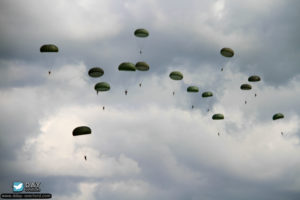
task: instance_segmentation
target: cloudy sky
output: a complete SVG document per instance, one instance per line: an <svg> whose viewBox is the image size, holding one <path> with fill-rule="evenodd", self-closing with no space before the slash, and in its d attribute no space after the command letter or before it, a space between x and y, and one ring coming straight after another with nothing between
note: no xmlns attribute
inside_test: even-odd
<svg viewBox="0 0 300 200"><path fill-rule="evenodd" d="M300 200L300 58L300 2L291 0L185 0L100 0L43 0L1 0L0 8L0 193L11 192L12 181L40 181L42 192L52 193L53 199L98 200L151 200L155 199L172 200L190 199L195 200ZM129 73L118 71L118 65L123 62L135 62L146 61L150 66L150 71ZM241 91L240 87L252 75L259 75L262 81L252 84L252 91ZM93 86L102 80L111 84L111 90L97 96ZM72 130L78 126L88 126L93 130L91 135L72 137ZM59 53L41 54L39 50L40 46L48 43L59 46ZM89 69L96 66L103 68L106 73L100 78L90 78L87 73ZM150 33L149 37L141 40L134 37L133 33L136 28L146 28ZM231 47L235 52L234 58L226 58L219 55L222 47ZM169 72L177 70L184 74L183 81L174 81L169 78ZM186 93L186 88L190 85L199 86L200 92L195 94ZM214 113L224 113L225 120L215 121L211 118ZM200 94L205 91L213 91L214 97L204 100ZM272 115L279 112L285 115L284 119L273 121ZM123 95L126 88L129 95ZM139 54L140 47L143 53Z"/></svg>

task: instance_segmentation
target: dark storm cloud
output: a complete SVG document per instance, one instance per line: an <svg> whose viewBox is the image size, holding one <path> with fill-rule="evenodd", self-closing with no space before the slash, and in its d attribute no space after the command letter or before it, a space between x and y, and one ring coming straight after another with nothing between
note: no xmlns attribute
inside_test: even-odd
<svg viewBox="0 0 300 200"><path fill-rule="evenodd" d="M162 73L166 71L166 66L172 64L178 60L188 60L190 65L184 67L192 69L196 67L200 68L207 62L211 67L223 64L219 51L222 45L231 45L236 52L237 67L243 72L261 74L265 79L266 83L277 84L285 83L295 75L299 73L298 67L299 41L298 37L299 27L297 20L299 16L299 4L294 2L279 2L272 4L268 2L260 6L249 2L244 5L239 2L225 2L221 19L211 16L207 16L211 11L203 7L211 8L213 4L199 4L195 0L185 4L165 2L154 6L157 10L146 12L139 18L133 13L141 9L143 4L128 2L112 3L107 7L111 10L120 10L117 15L118 19L113 21L112 25L119 29L118 33L107 34L105 40L95 36L99 31L94 26L90 26L87 20L98 15L90 12L90 16L84 11L84 7L76 4L70 8L71 16L76 16L73 12L78 11L80 18L79 25L83 25L83 29L88 29L76 38L72 36L72 31L63 27L70 26L68 16L62 17L62 4L58 4L46 2L39 4L34 3L24 9L23 3L19 1L3 1L1 8L1 52L2 59L20 59L30 63L38 61L41 66L41 60L50 58L42 58L38 50L43 43L55 43L62 49L57 58L57 66L61 63L71 63L82 60L88 66L101 65L112 75L113 80L117 80L113 74L118 65L124 61L135 62L142 58L149 62L153 73ZM143 56L139 58L138 52L133 34L133 30L143 23L141 22L144 18L150 21L144 24L151 34L147 40ZM49 11L45 15L42 10L47 7ZM207 31L208 27L212 27L212 35ZM60 20L58 24L53 24L52 20ZM197 30L203 29L201 35ZM206 13L201 17L200 12ZM177 16L184 16L177 20ZM236 39L240 44L234 41Z"/></svg>

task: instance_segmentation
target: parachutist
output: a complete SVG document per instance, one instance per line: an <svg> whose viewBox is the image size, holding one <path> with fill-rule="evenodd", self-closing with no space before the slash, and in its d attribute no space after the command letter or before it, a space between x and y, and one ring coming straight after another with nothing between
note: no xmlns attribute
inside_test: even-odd
<svg viewBox="0 0 300 200"><path fill-rule="evenodd" d="M141 49L139 53L142 54L142 53Z"/></svg>
<svg viewBox="0 0 300 200"><path fill-rule="evenodd" d="M221 68L221 71L223 71L223 68Z"/></svg>
<svg viewBox="0 0 300 200"><path fill-rule="evenodd" d="M194 108L193 104L192 106L192 110Z"/></svg>
<svg viewBox="0 0 300 200"><path fill-rule="evenodd" d="M173 90L173 95L174 97L175 93Z"/></svg>
<svg viewBox="0 0 300 200"><path fill-rule="evenodd" d="M103 106L103 110L105 110L105 106Z"/></svg>
<svg viewBox="0 0 300 200"><path fill-rule="evenodd" d="M142 85L142 83L140 83L139 86L140 88Z"/></svg>
<svg viewBox="0 0 300 200"><path fill-rule="evenodd" d="M48 71L49 76L51 73L51 71Z"/></svg>
<svg viewBox="0 0 300 200"><path fill-rule="evenodd" d="M125 95L127 95L128 91L126 89L125 91Z"/></svg>
<svg viewBox="0 0 300 200"><path fill-rule="evenodd" d="M87 156L85 154L84 158L86 162L87 160Z"/></svg>
<svg viewBox="0 0 300 200"><path fill-rule="evenodd" d="M283 136L283 132L281 132L282 137Z"/></svg>
<svg viewBox="0 0 300 200"><path fill-rule="evenodd" d="M218 131L218 136L220 136L220 133Z"/></svg>
<svg viewBox="0 0 300 200"><path fill-rule="evenodd" d="M245 101L245 104L247 104L247 101Z"/></svg>
<svg viewBox="0 0 300 200"><path fill-rule="evenodd" d="M257 96L256 92L254 96L256 97Z"/></svg>

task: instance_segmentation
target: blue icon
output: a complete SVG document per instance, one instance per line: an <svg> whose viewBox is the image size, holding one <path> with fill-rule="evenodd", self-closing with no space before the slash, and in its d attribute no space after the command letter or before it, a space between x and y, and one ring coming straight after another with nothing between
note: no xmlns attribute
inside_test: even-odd
<svg viewBox="0 0 300 200"><path fill-rule="evenodd" d="M22 182L13 182L13 192L22 192L24 188L24 186Z"/></svg>

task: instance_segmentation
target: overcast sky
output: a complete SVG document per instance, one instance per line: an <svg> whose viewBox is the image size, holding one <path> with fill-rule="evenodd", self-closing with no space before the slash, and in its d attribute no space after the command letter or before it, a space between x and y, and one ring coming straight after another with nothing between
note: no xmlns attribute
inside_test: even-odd
<svg viewBox="0 0 300 200"><path fill-rule="evenodd" d="M0 193L12 192L12 181L40 181L42 192L52 193L53 199L98 200L151 200L155 199L172 200L300 200L300 194L300 28L300 2L289 0L185 0L100 0L43 0L1 0L0 8ZM118 65L123 62L133 62L145 61L151 66L148 72L119 72ZM252 91L240 91L240 85L247 82L250 75L259 75L262 80L252 84ZM88 126L93 130L91 135L72 137L72 130L79 126ZM39 49L42 44L56 44L59 48L59 53L40 53ZM88 70L96 65L105 71L104 76L95 79L88 76ZM111 85L110 91L97 94L93 86L103 80ZM136 28L146 28L150 34L148 38L136 39L133 33ZM233 58L222 57L219 50L224 47L231 47L235 53ZM170 71L181 71L185 77L180 82L169 79ZM187 93L186 88L191 85L198 85L200 92L195 94ZM200 97L203 91L213 91L214 97L206 99ZM225 120L214 121L211 116L216 113L224 114ZM272 115L280 112L286 115L284 119L273 121ZM126 88L129 95L123 95Z"/></svg>

